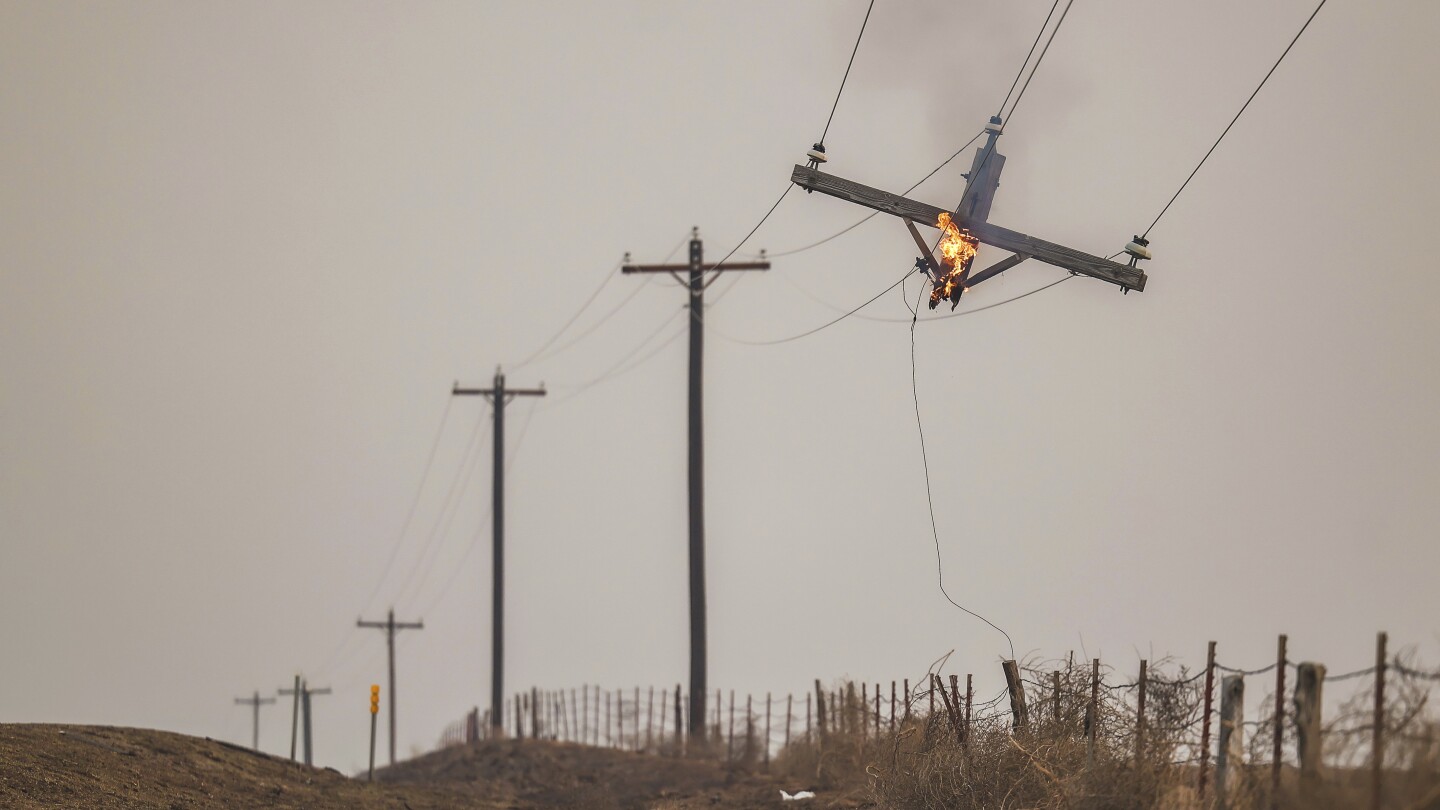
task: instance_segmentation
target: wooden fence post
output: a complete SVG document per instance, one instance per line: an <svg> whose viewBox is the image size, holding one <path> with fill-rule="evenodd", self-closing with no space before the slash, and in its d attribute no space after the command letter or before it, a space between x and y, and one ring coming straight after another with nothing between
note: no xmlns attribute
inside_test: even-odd
<svg viewBox="0 0 1440 810"><path fill-rule="evenodd" d="M521 694L516 694L514 699L516 731L515 735L517 740L524 740L524 730L523 726L524 716L524 705Z"/></svg>
<svg viewBox="0 0 1440 810"><path fill-rule="evenodd" d="M793 693L787 693L786 712L786 718L783 750L788 749L790 743L792 719L793 717L792 709L793 705Z"/></svg>
<svg viewBox="0 0 1440 810"><path fill-rule="evenodd" d="M877 739L881 736L881 684L877 682L874 692L874 713L873 722Z"/></svg>
<svg viewBox="0 0 1440 810"><path fill-rule="evenodd" d="M665 728L668 711L668 705L669 691L662 688L661 692L662 698L661 710L659 714L659 723L658 734L654 751L658 756L663 749L665 742Z"/></svg>
<svg viewBox="0 0 1440 810"><path fill-rule="evenodd" d="M955 689L956 683L952 680L952 689L947 693L938 675L931 674L931 686L932 690L938 689L958 743L963 745L965 741L965 734L959 706L959 696Z"/></svg>
<svg viewBox="0 0 1440 810"><path fill-rule="evenodd" d="M812 698L811 694L807 692L806 697L806 724L805 728L806 742L809 743L812 741Z"/></svg>
<svg viewBox="0 0 1440 810"><path fill-rule="evenodd" d="M972 720L973 700L973 674L967 674L966 684L967 682L964 721L964 745L968 750L973 730ZM958 688L957 675L951 675L952 692L956 692Z"/></svg>
<svg viewBox="0 0 1440 810"><path fill-rule="evenodd" d="M912 695L908 678L904 679L904 702L903 709L904 711L903 720L906 724L911 720L911 701Z"/></svg>
<svg viewBox="0 0 1440 810"><path fill-rule="evenodd" d="M583 738L580 730L578 706L576 702L576 691L573 687L570 691L570 737L571 742L578 741L583 743Z"/></svg>
<svg viewBox="0 0 1440 810"><path fill-rule="evenodd" d="M1243 708L1244 704L1244 681L1241 675L1229 675L1222 678L1221 693L1220 720L1215 784L1218 806L1223 810L1229 806L1231 788L1229 777L1232 768L1243 766L1244 746Z"/></svg>
<svg viewBox="0 0 1440 810"><path fill-rule="evenodd" d="M1287 663L1287 636L1282 634L1278 637L1276 671L1276 690L1274 700L1274 732L1271 783L1272 781L1271 800L1272 810L1278 810L1280 806L1281 786L1281 777L1283 758L1285 676Z"/></svg>
<svg viewBox="0 0 1440 810"><path fill-rule="evenodd" d="M1098 705L1100 676L1099 672L1100 666L1100 659L1096 658L1092 660L1092 686L1087 715L1087 766L1093 766L1095 760L1098 723Z"/></svg>
<svg viewBox="0 0 1440 810"><path fill-rule="evenodd" d="M580 691L581 699L581 713L582 721L580 725L580 740L581 744L588 744L591 738L590 731L589 692L589 684L583 684Z"/></svg>
<svg viewBox="0 0 1440 810"><path fill-rule="evenodd" d="M1215 671L1215 658L1216 642L1209 641L1207 651L1207 661L1205 677L1205 690L1203 702L1202 735L1198 784L1198 795L1203 803L1206 792L1210 752L1211 728Z"/></svg>
<svg viewBox="0 0 1440 810"><path fill-rule="evenodd" d="M1321 722L1322 690L1326 669L1322 664L1307 662L1298 665L1294 699L1297 736L1297 752L1299 760L1302 790L1313 790L1321 777L1323 740L1323 734Z"/></svg>
<svg viewBox="0 0 1440 810"><path fill-rule="evenodd" d="M827 739L825 701L825 695L819 679L815 679L815 686L816 716L816 724L818 728L820 742L823 747ZM807 726L808 724L808 706L807 708Z"/></svg>
<svg viewBox="0 0 1440 810"><path fill-rule="evenodd" d="M1384 755L1385 707L1385 696L1388 636L1384 631L1377 634L1375 672L1373 729L1372 734L1372 791L1371 804L1372 810L1380 810L1383 796L1383 785L1382 780Z"/></svg>
<svg viewBox="0 0 1440 810"><path fill-rule="evenodd" d="M735 713L735 694L733 688L730 692L729 723L727 739L727 751L726 762L732 761L733 757L734 719Z"/></svg>
<svg viewBox="0 0 1440 810"><path fill-rule="evenodd" d="M766 697L766 716L763 755L763 761L765 772L769 771L771 731L771 693L767 692Z"/></svg>
<svg viewBox="0 0 1440 810"><path fill-rule="evenodd" d="M862 681L861 688L860 719L861 719L861 733L862 739L868 738L870 732L868 707L869 703L868 694L868 683Z"/></svg>
<svg viewBox="0 0 1440 810"><path fill-rule="evenodd" d="M1026 728L1028 724L1028 713L1023 684L1017 662L1013 660L1003 661L1002 667L1005 677L1011 705L1013 722L1012 727L1013 731L1020 731Z"/></svg>
<svg viewBox="0 0 1440 810"><path fill-rule="evenodd" d="M1148 660L1141 659L1139 675L1137 683L1138 690L1137 701L1137 712L1135 750L1135 758L1137 762L1143 758L1144 752L1144 743L1146 728L1146 717L1145 713L1148 681Z"/></svg>
<svg viewBox="0 0 1440 810"><path fill-rule="evenodd" d="M654 686L648 687L647 710L647 716L645 742L644 746L647 751L652 749L653 735L654 713Z"/></svg>
<svg viewBox="0 0 1440 810"><path fill-rule="evenodd" d="M678 682L675 688L674 710L675 716L675 728L677 756L684 756L686 749L685 725L683 724L682 707L683 703L681 690L681 686Z"/></svg>
<svg viewBox="0 0 1440 810"><path fill-rule="evenodd" d="M1062 734L1061 726L1062 720L1061 685L1061 674L1057 669L1053 674L1053 696L1052 700L1053 706L1053 717L1056 728L1056 735Z"/></svg>
<svg viewBox="0 0 1440 810"><path fill-rule="evenodd" d="M541 719L541 707L540 694L538 688L532 687L530 695L531 723L531 734L533 739L541 739L544 731Z"/></svg>

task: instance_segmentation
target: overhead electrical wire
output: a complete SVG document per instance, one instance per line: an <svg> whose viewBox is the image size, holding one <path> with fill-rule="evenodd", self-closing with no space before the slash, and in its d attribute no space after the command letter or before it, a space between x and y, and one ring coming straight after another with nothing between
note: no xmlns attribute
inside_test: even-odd
<svg viewBox="0 0 1440 810"><path fill-rule="evenodd" d="M560 336L566 332L597 298L614 277L622 262L616 262L605 274L600 284L569 319L538 348L527 357L509 366L512 370L522 368L533 362L543 354Z"/></svg>
<svg viewBox="0 0 1440 810"><path fill-rule="evenodd" d="M688 308L679 308L663 321L651 332L628 352L603 372L587 381L569 384L565 383L551 384L557 388L573 388L569 393L545 405L543 410L548 410L570 400L592 387L622 375L644 363L685 332L684 326L648 353L629 365L624 365L641 351L671 323L688 310Z"/></svg>
<svg viewBox="0 0 1440 810"><path fill-rule="evenodd" d="M1005 630L986 617L956 602L945 589L942 556L935 513L922 418L918 398L918 377L916 369L915 326L918 321L918 316L911 321L910 334L910 352L912 387L912 395L917 428L919 436L928 508L936 554L937 574L940 590L948 602L965 613L983 622L999 632L1005 637L1010 649L1010 660L1015 660L1014 642ZM919 307L921 298L917 297L915 312ZM922 284L920 295L924 296L924 288Z"/></svg>
<svg viewBox="0 0 1440 810"><path fill-rule="evenodd" d="M1011 106L1009 113L1005 114L1002 130L1009 124L1009 120L1013 115L1029 85L1045 56L1050 46L1063 23L1074 0L1068 0L1065 8L1036 60L1034 65ZM1049 16L1046 21L1048 24ZM1042 25L1042 34L1044 29Z"/></svg>
<svg viewBox="0 0 1440 810"><path fill-rule="evenodd" d="M823 131L819 143L823 144L845 86L868 21L874 5L874 0L870 0L869 4L845 71Z"/></svg>
<svg viewBox="0 0 1440 810"><path fill-rule="evenodd" d="M918 271L912 267L901 277L863 303L833 319L821 325L803 332L778 339L768 340L751 340L729 336L717 332L722 338L738 344L756 346L766 346L783 344L804 338L817 333L853 315L873 303L881 297L903 283L911 275Z"/></svg>
<svg viewBox="0 0 1440 810"><path fill-rule="evenodd" d="M1059 0L1054 0L1052 6L1035 38L1029 51L1009 89L1005 98L997 111L996 116L1001 116L1013 93L1029 62L1055 11L1058 6Z"/></svg>
<svg viewBox="0 0 1440 810"><path fill-rule="evenodd" d="M443 599L450 589L480 538L485 532L486 524L493 513L493 502L487 508L461 557L450 568L450 573L441 589L416 614L422 616L428 615ZM524 441L538 402L537 398L531 398L526 410L514 445L509 449L504 464L504 472L508 474ZM428 579L428 573L412 598L418 600L423 587L423 581Z"/></svg>
<svg viewBox="0 0 1440 810"><path fill-rule="evenodd" d="M1146 237L1188 185L1261 90L1325 4L1326 0L1321 0L1249 97L1179 188L1143 233L1142 238Z"/></svg>

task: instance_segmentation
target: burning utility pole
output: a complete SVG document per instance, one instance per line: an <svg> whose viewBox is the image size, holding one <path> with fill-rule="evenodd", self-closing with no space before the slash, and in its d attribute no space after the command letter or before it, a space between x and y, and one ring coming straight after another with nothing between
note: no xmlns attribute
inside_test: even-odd
<svg viewBox="0 0 1440 810"><path fill-rule="evenodd" d="M930 303L932 309L942 300L950 300L953 309L967 290L1031 258L1082 275L1115 284L1125 291L1143 291L1147 277L1137 266L1139 260L1152 258L1145 239L1138 236L1123 249L1131 257L1127 266L992 224L987 221L1005 158L996 149L996 142L1004 127L1000 118L992 117L987 125L987 142L977 150L960 204L953 212L821 172L818 167L827 160L820 144L810 151L808 166L795 165L791 179L797 186L850 201L904 220L921 253L916 265L930 277L933 287ZM973 275L969 271L981 243L1012 252L1011 256ZM941 258L937 260L916 228L916 223L942 229Z"/></svg>
<svg viewBox="0 0 1440 810"><path fill-rule="evenodd" d="M693 228L689 248L689 261L685 264L637 265L626 262L622 267L622 274L668 273L689 290L688 460L689 603L690 607L690 694L689 734L699 740L705 737L705 703L707 691L707 635L704 558L703 393L702 385L704 306L704 290L725 271L761 271L770 269L769 261L726 263L710 268L704 267L703 248L697 228Z"/></svg>

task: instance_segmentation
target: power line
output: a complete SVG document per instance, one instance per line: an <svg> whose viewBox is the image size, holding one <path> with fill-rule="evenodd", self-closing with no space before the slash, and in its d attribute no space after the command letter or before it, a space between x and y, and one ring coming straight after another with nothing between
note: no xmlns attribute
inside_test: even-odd
<svg viewBox="0 0 1440 810"><path fill-rule="evenodd" d="M596 299L614 276L622 262L617 262L604 276L601 283L592 293L575 313L548 339L525 359L511 365L512 370L527 366L545 352L565 331L569 329Z"/></svg>
<svg viewBox="0 0 1440 810"><path fill-rule="evenodd" d="M996 115L1001 116L1024 72L1035 49L1044 33L1055 10L1060 0L1054 0L1052 6L1035 38L1030 49L1010 88Z"/></svg>
<svg viewBox="0 0 1440 810"><path fill-rule="evenodd" d="M794 186L788 183L785 189L764 215L739 243L733 248L718 262L702 271L702 275L720 270L723 266L754 234L768 219L768 218L785 198Z"/></svg>
<svg viewBox="0 0 1440 810"><path fill-rule="evenodd" d="M733 337L716 332L723 338L729 341L746 345L759 346L777 345L801 339L819 332L853 315L904 282L909 276L916 272L915 268L909 268L903 276L860 305L822 325L800 333L777 339L756 341Z"/></svg>
<svg viewBox="0 0 1440 810"><path fill-rule="evenodd" d="M845 86L852 65L874 5L874 0L870 0L865 17L863 21L843 77L820 139L820 143L823 144Z"/></svg>
<svg viewBox="0 0 1440 810"><path fill-rule="evenodd" d="M555 407L574 398L594 386L620 376L642 365L685 333L686 327L684 326L644 355L628 365L623 365L643 349L668 325L687 310L679 309L659 325L655 331L651 333L611 367L596 377L583 383L573 384L574 390L550 403L547 407Z"/></svg>
<svg viewBox="0 0 1440 810"><path fill-rule="evenodd" d="M1311 22L1325 4L1326 0L1321 0L1268 72L1234 117L1187 178L1144 232L1141 237L1148 237L1148 233L1160 220L1198 172L1251 103L1308 27Z"/></svg>
<svg viewBox="0 0 1440 810"><path fill-rule="evenodd" d="M511 368L518 368L531 362L548 359L553 357L565 351L591 335L638 296L643 288L637 286L622 300L593 324L552 351L544 355L534 355L527 361ZM615 275L613 271L607 279Z"/></svg>
<svg viewBox="0 0 1440 810"><path fill-rule="evenodd" d="M1063 23L1074 0L1068 0L1067 4L1044 46L1014 102L1003 127L1008 124L1008 117L1012 117L1022 98L1055 37Z"/></svg>
<svg viewBox="0 0 1440 810"><path fill-rule="evenodd" d="M938 537L938 527L935 516L931 481L928 466L928 453L926 447L921 412L918 400L918 384L915 353L915 326L918 321L918 316L911 321L910 336L910 354L912 377L912 395L921 451L928 508L936 554L938 580L940 589L947 601L960 610L982 621L1001 633L1005 637L1010 648L1010 659L1015 660L1014 646L1013 641L1006 631L987 618L961 605L950 596L944 585L941 549ZM920 300L918 297L915 308L918 312ZM923 297L924 291L923 284L920 292Z"/></svg>
<svg viewBox="0 0 1440 810"><path fill-rule="evenodd" d="M404 521L385 565L371 592L364 602L361 613L369 611L373 602L395 561L404 539L412 523L417 508L430 474L444 430L447 424L453 398L447 397L440 424L433 439L429 450L420 482L412 499Z"/></svg>

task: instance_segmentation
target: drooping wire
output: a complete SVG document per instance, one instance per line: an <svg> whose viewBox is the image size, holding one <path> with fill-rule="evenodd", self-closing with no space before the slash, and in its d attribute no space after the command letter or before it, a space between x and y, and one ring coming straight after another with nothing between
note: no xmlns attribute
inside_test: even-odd
<svg viewBox="0 0 1440 810"><path fill-rule="evenodd" d="M493 503L487 507L478 526L461 558L451 568L450 573L441 589L432 597L416 615L421 616L429 614L443 599L455 582L459 573L483 534L487 523L493 513ZM538 398L531 398L515 443L508 451L504 464L504 473L508 474L523 443L537 406ZM414 598L419 598L420 589L418 588Z"/></svg>
<svg viewBox="0 0 1440 810"><path fill-rule="evenodd" d="M739 243L734 246L720 261L704 270L702 275L707 275L713 271L719 270L754 234L764 224L768 218L785 198L794 186L787 183L786 188L764 215Z"/></svg>
<svg viewBox="0 0 1440 810"><path fill-rule="evenodd" d="M685 332L683 327L657 346L651 351L628 365L625 364L638 354L671 323L689 308L680 308L675 311L629 351L602 373L584 382L569 384L565 383L551 384L557 388L574 388L569 393L547 404L544 409L548 410L572 399L592 387L622 375L643 364Z"/></svg>
<svg viewBox="0 0 1440 810"><path fill-rule="evenodd" d="M600 284L569 319L539 347L527 357L515 363L508 365L511 370L522 368L533 362L538 358L563 334L569 329L598 297L615 275L620 266L619 261L605 273Z"/></svg>
<svg viewBox="0 0 1440 810"><path fill-rule="evenodd" d="M362 615L373 607L373 603L390 571L412 523L419 503L432 469L439 445L448 421L454 397L447 394L445 407L442 414L442 418L428 452L421 479L408 509L400 531L393 545L389 556L370 593L362 604Z"/></svg>
<svg viewBox="0 0 1440 810"><path fill-rule="evenodd" d="M1147 237L1150 231L1160 220L1198 172L1261 90L1325 4L1326 0L1321 0L1256 88L1194 169L1144 232L1142 238Z"/></svg>
<svg viewBox="0 0 1440 810"><path fill-rule="evenodd" d="M823 144L845 86L852 66L872 10L874 5L874 0L870 0L869 5L861 27L840 85L819 142Z"/></svg>
<svg viewBox="0 0 1440 810"><path fill-rule="evenodd" d="M980 620L1002 634L1006 639L1010 649L1010 660L1015 660L1014 642L1006 631L984 616L961 605L951 597L945 587L942 558L934 507L931 481L928 466L928 453L926 448L922 417L918 399L918 377L916 369L915 326L918 321L918 316L911 321L910 334L910 356L912 376L912 395L922 457L927 503L936 553L937 573L940 590L948 602L965 613ZM917 296L917 301L914 309L918 312L921 298ZM920 297L925 293L924 284L920 290Z"/></svg>
<svg viewBox="0 0 1440 810"><path fill-rule="evenodd" d="M804 332L773 340L751 340L721 335L724 339L745 345L760 346L776 345L791 342L817 333L853 315L873 303L881 297L903 283L911 275L918 271L914 268L910 268L898 279L860 305L819 326Z"/></svg>
<svg viewBox="0 0 1440 810"><path fill-rule="evenodd" d="M997 116L1001 116L1028 64L1055 11L1058 6L1059 0L1055 0L1041 27L1014 80L996 114Z"/></svg>

